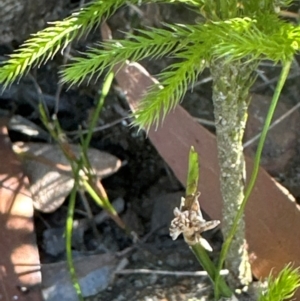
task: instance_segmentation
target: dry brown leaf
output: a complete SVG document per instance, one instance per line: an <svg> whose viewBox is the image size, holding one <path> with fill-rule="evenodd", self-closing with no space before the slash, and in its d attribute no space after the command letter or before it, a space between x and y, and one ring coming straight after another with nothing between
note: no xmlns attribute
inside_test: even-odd
<svg viewBox="0 0 300 301"><path fill-rule="evenodd" d="M0 169L0 252L0 300L6 301L10 300L27 301L37 301L42 300L40 289L41 277L39 256L35 238L33 220L33 209L32 200L29 193L26 189L27 180L22 171L21 165L11 148L11 144L7 132L7 121L1 118L0 123L0 156L1 160ZM21 287L27 288L26 293L22 292Z"/></svg>
<svg viewBox="0 0 300 301"><path fill-rule="evenodd" d="M71 166L58 145L53 144L35 143L28 143L18 142L13 144L15 152L22 158L23 168L30 181L30 189L34 202L34 208L43 212L53 212L62 204L70 192L74 184L74 181L72 177ZM121 165L121 161L112 155L95 149L90 148L88 151L88 156L92 167L96 175L101 179L106 177L117 171ZM78 145L70 145L71 151L78 157L81 149Z"/></svg>

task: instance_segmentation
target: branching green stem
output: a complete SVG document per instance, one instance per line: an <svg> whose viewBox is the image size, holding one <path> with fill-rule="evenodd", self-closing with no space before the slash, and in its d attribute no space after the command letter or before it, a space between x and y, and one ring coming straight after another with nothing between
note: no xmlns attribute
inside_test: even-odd
<svg viewBox="0 0 300 301"><path fill-rule="evenodd" d="M118 216L116 215L118 215L116 211L109 201L107 198L107 200L101 199L94 189L90 184L88 181L83 181L82 185L98 205L103 208L107 210L110 214Z"/></svg>
<svg viewBox="0 0 300 301"><path fill-rule="evenodd" d="M239 222L239 221L243 215L245 208L247 202L255 184L259 170L259 166L262 152L266 137L279 99L280 94L285 82L289 72L291 65L292 59L284 63L283 67L276 89L274 93L268 113L265 122L259 142L254 161L253 171L252 172L249 183L247 187L243 201L235 217L233 225L223 246L221 251L217 269L219 273L222 268L232 241L236 232ZM216 272L215 285L215 298L218 299L220 295L219 286L220 278L220 274Z"/></svg>

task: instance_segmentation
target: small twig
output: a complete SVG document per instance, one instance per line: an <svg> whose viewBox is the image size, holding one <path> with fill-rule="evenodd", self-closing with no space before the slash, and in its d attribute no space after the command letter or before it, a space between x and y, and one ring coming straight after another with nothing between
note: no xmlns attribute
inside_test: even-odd
<svg viewBox="0 0 300 301"><path fill-rule="evenodd" d="M140 16L138 17L144 18L144 14L142 10L140 9L135 5L131 4L128 2L127 1L127 5L134 11Z"/></svg>
<svg viewBox="0 0 300 301"><path fill-rule="evenodd" d="M51 229L52 228L50 224L45 220L41 213L37 210L36 209L35 214L42 222L46 227L47 229Z"/></svg>
<svg viewBox="0 0 300 301"><path fill-rule="evenodd" d="M36 79L31 73L28 73L28 75L32 82L37 92L38 98L40 102L43 106L45 110L47 115L50 116L49 114L48 107L46 105L45 98L44 100L44 95L41 88ZM36 104L34 104L35 109L36 108Z"/></svg>
<svg viewBox="0 0 300 301"><path fill-rule="evenodd" d="M269 67L273 67L280 68L282 67L281 64L275 64L274 62L267 60L261 62L260 61L259 66Z"/></svg>
<svg viewBox="0 0 300 301"><path fill-rule="evenodd" d="M215 123L216 122L212 121L206 119L195 117L194 116L194 120L195 120L201 124L203 124L209 126L215 127Z"/></svg>
<svg viewBox="0 0 300 301"><path fill-rule="evenodd" d="M93 133L100 131L102 131L109 128L114 126L120 123L126 119L127 118L122 117L122 118L117 119L113 121L102 126L94 127L92 131L93 131ZM69 135L74 135L85 134L89 132L88 128L87 130L83 130L69 131L64 132Z"/></svg>
<svg viewBox="0 0 300 301"><path fill-rule="evenodd" d="M265 87L270 84L276 83L278 81L279 77L280 76L277 76L269 80L269 82L265 83L263 83L257 86L252 89L251 88L251 92L253 92L261 89ZM295 69L297 70L293 73L289 74L288 79L292 79L295 78L299 76L299 70Z"/></svg>
<svg viewBox="0 0 300 301"><path fill-rule="evenodd" d="M201 277L205 276L205 277L209 276L207 272L205 271L194 271L196 272L188 271L170 271L160 270L140 269L123 269L125 270L116 271L116 274L124 275L133 274L149 274L162 275L169 276L184 277L188 276L189 277L197 277L201 276ZM229 271L225 269L220 271L220 275L228 275Z"/></svg>
<svg viewBox="0 0 300 301"><path fill-rule="evenodd" d="M199 86L205 83L213 81L212 80L212 76L207 76L209 77L206 77L196 82L192 85L189 86L187 90L190 91L188 90L193 90L194 87Z"/></svg>
<svg viewBox="0 0 300 301"><path fill-rule="evenodd" d="M281 10L279 13L279 15L283 17L292 18L298 20L300 19L300 12L297 13L289 11Z"/></svg>
<svg viewBox="0 0 300 301"><path fill-rule="evenodd" d="M296 105L281 116L270 125L269 130L271 130L273 128L289 116L300 107L300 103L296 104ZM260 133L256 135L252 138L247 141L247 142L243 144L243 147L244 149L248 147L260 138L261 134L261 131Z"/></svg>
<svg viewBox="0 0 300 301"><path fill-rule="evenodd" d="M12 299L10 298L9 298L5 284L4 279L5 278L7 277L6 273L7 273L4 266L0 266L0 281L2 289L2 291L6 301L8 301ZM2 300L2 296L1 294L1 298Z"/></svg>
<svg viewBox="0 0 300 301"><path fill-rule="evenodd" d="M58 115L59 107L60 96L62 91L63 85L60 81L58 84L58 86L55 95L55 105L54 114ZM70 54L72 46L72 43L70 43L65 49L65 50L63 53L63 65L66 65L67 63L70 58ZM80 8L82 8L85 3L85 0L80 0L79 7Z"/></svg>
<svg viewBox="0 0 300 301"><path fill-rule="evenodd" d="M60 97L62 91L63 85L61 82L58 82L58 86L55 95L55 106L54 113L57 114L58 114L59 109L59 105ZM68 61L70 54L71 48L71 44L69 44L66 48L63 54L63 65L66 65Z"/></svg>
<svg viewBox="0 0 300 301"><path fill-rule="evenodd" d="M256 72L261 79L263 80L266 85L268 85L270 84L270 87L270 88L273 92L275 89L274 85L271 84L270 83L270 79L264 74L264 71L257 69Z"/></svg>

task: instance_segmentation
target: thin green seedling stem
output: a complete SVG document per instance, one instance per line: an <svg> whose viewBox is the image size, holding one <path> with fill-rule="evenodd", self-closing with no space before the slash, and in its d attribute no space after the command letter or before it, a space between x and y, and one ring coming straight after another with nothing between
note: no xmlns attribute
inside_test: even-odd
<svg viewBox="0 0 300 301"><path fill-rule="evenodd" d="M100 98L98 102L90 124L89 125L89 130L86 138L84 139L83 148L84 153L86 153L90 143L93 134L93 130L96 126L99 116L100 113L104 103L104 101L109 92L112 82L114 78L114 73L110 72L107 76L104 82L102 89Z"/></svg>
<svg viewBox="0 0 300 301"><path fill-rule="evenodd" d="M93 199L98 205L108 211L108 213L114 216L118 216L118 214L117 212L108 199L104 199L100 198L98 194L88 181L84 180L82 180L82 185Z"/></svg>
<svg viewBox="0 0 300 301"><path fill-rule="evenodd" d="M89 174L88 175L91 180L92 176L90 173L91 166L87 156L88 150L93 133L93 129L95 128L106 97L108 94L111 87L112 82L114 78L114 73L110 72L106 77L101 91L101 95L99 99L95 110L92 116L91 122L88 127L88 131L87 136L83 139L81 135L81 144L82 146L81 151L82 159L84 163L84 166L88 167L87 169ZM113 215L117 215L116 211L111 204L108 199L101 199L95 191L88 181L83 181L83 184L87 191L98 205L106 209L109 213Z"/></svg>
<svg viewBox="0 0 300 301"><path fill-rule="evenodd" d="M110 216L116 223L121 229L125 229L126 231L126 233L130 234L130 232L127 228L126 226L121 219L120 219L118 214L115 209L112 205L107 197L105 198L100 198L98 194L95 190L93 186L88 181L80 179L82 180L82 185L94 200L97 204L107 211Z"/></svg>
<svg viewBox="0 0 300 301"><path fill-rule="evenodd" d="M232 241L236 232L239 222L242 217L248 200L255 184L259 170L260 163L262 152L270 125L277 105L282 89L288 76L292 61L292 59L284 63L280 76L279 80L276 87L270 106L265 122L261 135L254 160L254 164L252 172L249 183L246 189L244 198L238 211L235 217L233 225L223 245L220 255L217 268L218 272L215 279L215 299L219 299L220 295L219 286L220 276L220 272L222 268Z"/></svg>
<svg viewBox="0 0 300 301"><path fill-rule="evenodd" d="M94 189L90 184L88 181L84 180L83 182L82 180L82 185L94 200L98 205L106 210L111 214L116 216L117 214L116 210L114 208L109 201L109 200L106 199L106 200L101 199Z"/></svg>
<svg viewBox="0 0 300 301"><path fill-rule="evenodd" d="M75 182L73 188L71 192L68 208L68 211L66 223L66 234L65 232L66 238L65 240L66 244L66 250L67 262L70 275L74 288L79 299L79 301L84 301L84 300L78 279L76 275L75 267L74 265L72 253L72 244L73 222L74 212L76 197L76 193L78 184L78 180L76 177Z"/></svg>
<svg viewBox="0 0 300 301"><path fill-rule="evenodd" d="M211 260L207 252L200 244L195 244L197 245L191 246L191 248L194 254L198 261L207 273L213 284L215 285L216 274L218 273L217 267L215 265ZM219 279L218 285L218 289L222 297L228 298L232 296L232 292L230 288L228 286L222 275Z"/></svg>

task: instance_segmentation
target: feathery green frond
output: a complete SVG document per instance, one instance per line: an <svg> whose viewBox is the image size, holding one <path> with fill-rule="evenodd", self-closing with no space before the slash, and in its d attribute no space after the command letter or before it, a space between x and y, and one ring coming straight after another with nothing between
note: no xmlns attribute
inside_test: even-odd
<svg viewBox="0 0 300 301"><path fill-rule="evenodd" d="M265 27L265 32L261 28L262 24L259 21L248 18L237 18L223 22L219 22L194 25L194 32L198 33L197 37L194 37L187 51L183 51L181 57L184 61L172 65L172 67L163 72L160 77L162 86L157 86L149 92L136 114L137 119L133 122L141 127L148 129L150 125L154 123L157 125L161 117L164 118L169 111L174 108L186 91L188 83L193 82L196 76L202 69L201 60L206 59L225 57L229 60L248 59L252 60L266 58L276 61L289 59L298 49L300 35L299 29L283 22L276 26L271 22L276 17L270 17L270 26ZM180 57L180 55L175 55L175 57Z"/></svg>
<svg viewBox="0 0 300 301"><path fill-rule="evenodd" d="M99 76L106 70L129 59L135 61L148 57L153 58L158 58L164 55L171 55L182 60L164 71L161 76L163 88L151 90L137 115L136 123L142 126L149 127L152 122L157 123L162 112L162 118L176 105L184 94L188 84L193 82L196 76L202 69L202 60L210 60L216 58L225 58L229 61L242 59L251 60L270 59L276 62L287 60L300 49L300 27L280 21L278 17L273 11L275 0L232 1L186 0L153 0L150 2L165 3L179 2L199 7L200 11L207 9L213 14L217 11L222 15L212 17L218 20L223 18L222 13L226 15L228 10L228 17L236 15L246 10L255 12L253 17L231 18L224 21L209 22L205 24L187 25L165 25L165 29L138 30L138 35L128 35L128 39L121 41L113 40L100 44L98 48L91 48L83 57L75 58L62 72L62 81L71 85L81 83L87 76L90 80L94 75ZM109 16L118 8L124 4L126 0L96 0L63 21L53 22L51 26L35 34L20 47L0 69L0 82L6 86L19 76L25 74L30 67L43 64L54 56L60 49L64 49L74 38L88 32L104 18ZM132 4L149 1L131 0ZM288 4L290 0L277 0L281 3ZM261 16L262 6L267 11Z"/></svg>
<svg viewBox="0 0 300 301"><path fill-rule="evenodd" d="M293 269L291 265L287 265L276 277L269 276L268 283L266 291L259 296L258 301L281 301L292 298L296 290L296 289L300 287L300 277L299 268Z"/></svg>
<svg viewBox="0 0 300 301"><path fill-rule="evenodd" d="M0 71L0 82L6 86L20 76L27 73L30 68L42 64L53 57L60 49L64 49L71 41L77 37L89 32L92 28L100 23L100 21L109 16L118 8L124 4L127 0L117 0L111 1L103 0L99 0L91 3L69 17L62 21L52 22L50 26L35 34L29 39L16 51L10 55L10 59L1 66Z"/></svg>
<svg viewBox="0 0 300 301"><path fill-rule="evenodd" d="M289 60L300 48L300 27L295 27L292 25L279 20L273 15L263 15L264 20L263 21L259 18L256 20L251 20L247 18L241 19L235 19L244 22L249 22L242 31L237 29L232 23L230 25L225 22L219 22L215 34L219 39L220 42L215 46L213 51L216 56L220 58L225 57L229 60L237 60L242 58L259 59L269 59L275 62ZM227 31L227 35L223 35L225 31Z"/></svg>
<svg viewBox="0 0 300 301"><path fill-rule="evenodd" d="M166 114L178 104L187 90L189 84L193 84L196 80L198 75L205 67L204 55L198 45L193 45L186 50L181 52L180 54L175 55L175 58L181 59L181 62L176 63L162 72L160 76L161 84L152 87L135 115L136 118L133 123L141 128L148 130L153 123L157 126L160 120L165 118Z"/></svg>
<svg viewBox="0 0 300 301"><path fill-rule="evenodd" d="M93 48L86 52L84 57L80 57L74 58L72 62L61 72L63 82L71 84L80 84L87 76L90 80L95 74L98 78L103 73L106 68L110 68L129 59L133 61L138 61L147 57L158 58L164 55L176 52L186 46L186 44L193 40L193 34L195 37L196 34L192 26L185 26L176 25L172 26L168 26L171 30L153 28L147 31L143 30L138 31L140 35L128 35L129 40L118 41L113 40L100 44L98 48Z"/></svg>
<svg viewBox="0 0 300 301"><path fill-rule="evenodd" d="M161 75L162 85L150 91L139 111L135 123L148 128L153 122L157 124L160 116L164 117L178 103L185 92L188 84L194 81L196 74L202 70L200 66L203 59L207 60L225 57L228 61L242 59L251 60L270 59L276 62L287 60L299 50L300 40L300 28L279 20L276 15L264 15L264 19L236 18L225 21L214 22L192 25L167 25L168 29L154 29L148 31L140 30L138 36L129 35L129 40L118 41L114 40L102 44L103 49L92 48L83 58L76 58L66 69L62 71L63 81L71 84L80 83L85 77L100 76L106 68L110 68L129 59L136 61L149 57L156 58L168 54L182 60L164 71Z"/></svg>

